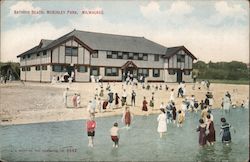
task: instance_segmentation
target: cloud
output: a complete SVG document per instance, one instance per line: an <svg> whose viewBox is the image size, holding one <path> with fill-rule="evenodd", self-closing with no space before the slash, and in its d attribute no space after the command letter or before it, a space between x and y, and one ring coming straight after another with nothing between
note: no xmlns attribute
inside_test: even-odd
<svg viewBox="0 0 250 162"><path fill-rule="evenodd" d="M182 16L191 13L193 11L193 7L186 2L184 1L174 1L171 5L169 9L165 10L160 10L160 4L154 1L150 1L146 6L140 6L140 10L144 17L149 18L157 16Z"/></svg>
<svg viewBox="0 0 250 162"><path fill-rule="evenodd" d="M58 28L54 27L51 23L47 22L40 22L38 23L24 25L15 29L4 32L1 33L1 61L8 61L12 60L15 61L19 60L16 57L16 56L26 51L39 44L39 43L41 39L56 39L61 36L73 29L66 27Z"/></svg>
<svg viewBox="0 0 250 162"><path fill-rule="evenodd" d="M25 15L23 14L15 14L15 11L30 11L34 10L32 11L38 11L42 9L39 7L35 7L33 6L33 2L27 1L20 1L10 7L10 16L16 18L20 16L21 15Z"/></svg>
<svg viewBox="0 0 250 162"><path fill-rule="evenodd" d="M229 16L234 17L236 15L245 15L245 16L247 15L247 11L240 6L242 5L237 4L233 4L229 5L226 1L219 1L215 3L215 8L218 13L224 16Z"/></svg>
<svg viewBox="0 0 250 162"><path fill-rule="evenodd" d="M193 7L190 5L185 1L177 1L173 2L168 12L173 15L183 15L191 13L193 11Z"/></svg>

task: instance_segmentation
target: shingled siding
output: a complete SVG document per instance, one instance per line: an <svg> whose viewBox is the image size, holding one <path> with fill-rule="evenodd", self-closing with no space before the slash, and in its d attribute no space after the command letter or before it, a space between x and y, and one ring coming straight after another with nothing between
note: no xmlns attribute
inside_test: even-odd
<svg viewBox="0 0 250 162"><path fill-rule="evenodd" d="M49 50L44 53L42 52L30 54L28 58L28 55L25 56L25 58L21 57L20 58L20 66L28 66L41 64L45 64L50 63L51 59L50 58L50 50Z"/></svg>
<svg viewBox="0 0 250 162"><path fill-rule="evenodd" d="M26 81L34 81L49 82L51 81L51 66L49 65L45 65L47 66L47 70L41 70L43 69L38 70L34 69L36 68L35 66L31 66L30 69L30 71L22 71L21 74L21 80Z"/></svg>

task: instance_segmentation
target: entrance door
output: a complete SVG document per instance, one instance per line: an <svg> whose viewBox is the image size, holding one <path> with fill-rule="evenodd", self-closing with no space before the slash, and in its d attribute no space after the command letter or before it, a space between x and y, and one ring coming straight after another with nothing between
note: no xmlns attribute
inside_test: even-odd
<svg viewBox="0 0 250 162"><path fill-rule="evenodd" d="M177 82L182 82L182 70L178 69L177 72Z"/></svg>

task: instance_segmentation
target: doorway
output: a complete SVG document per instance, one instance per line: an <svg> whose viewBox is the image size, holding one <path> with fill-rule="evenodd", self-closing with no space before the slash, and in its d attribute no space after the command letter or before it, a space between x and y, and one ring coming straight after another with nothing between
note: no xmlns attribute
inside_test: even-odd
<svg viewBox="0 0 250 162"><path fill-rule="evenodd" d="M178 69L177 72L177 81L178 83L183 81L181 80L183 79L182 76L182 70Z"/></svg>

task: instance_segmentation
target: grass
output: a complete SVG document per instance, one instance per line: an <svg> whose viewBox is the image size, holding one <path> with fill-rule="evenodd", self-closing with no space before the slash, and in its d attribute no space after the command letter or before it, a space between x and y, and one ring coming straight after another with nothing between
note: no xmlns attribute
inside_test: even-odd
<svg viewBox="0 0 250 162"><path fill-rule="evenodd" d="M210 83L214 83L229 84L236 84L249 85L250 81L249 83L249 80L227 80L213 79L208 79L210 82ZM199 81L203 80L203 79L198 79L198 81ZM206 80L205 78L204 81L205 80Z"/></svg>

